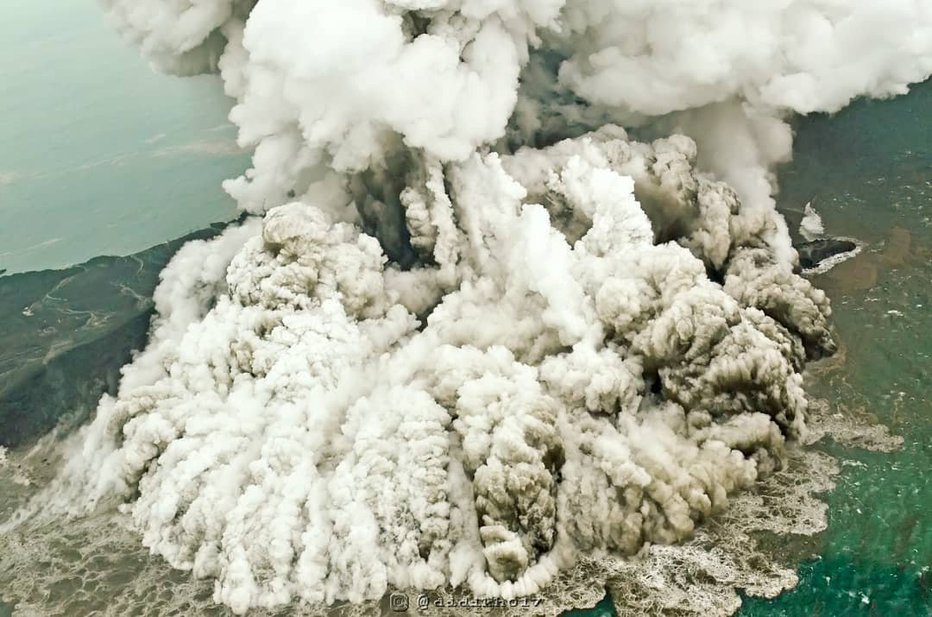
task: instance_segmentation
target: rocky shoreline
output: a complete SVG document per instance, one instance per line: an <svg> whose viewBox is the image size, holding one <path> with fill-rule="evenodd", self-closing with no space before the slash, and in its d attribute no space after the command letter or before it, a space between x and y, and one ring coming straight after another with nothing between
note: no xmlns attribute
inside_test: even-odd
<svg viewBox="0 0 932 617"><path fill-rule="evenodd" d="M819 269L825 265L833 265L838 262L838 257L855 254L860 248L861 244L852 238L838 238L826 237L802 242L795 246L799 256L799 264L802 272L819 271L825 271Z"/></svg>

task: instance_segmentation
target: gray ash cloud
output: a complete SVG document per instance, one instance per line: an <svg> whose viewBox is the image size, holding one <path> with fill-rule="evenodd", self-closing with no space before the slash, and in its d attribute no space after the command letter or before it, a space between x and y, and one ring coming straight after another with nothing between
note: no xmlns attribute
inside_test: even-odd
<svg viewBox="0 0 932 617"><path fill-rule="evenodd" d="M806 434L802 367L834 350L827 297L793 272L798 263L783 220L773 207L773 166L791 154L787 113L837 110L857 95L894 95L932 71L932 36L901 42L903 30L928 30L930 17L917 3L865 2L843 7L812 1L630 4L593 0L390 0L212 2L111 0L105 3L122 28L160 67L184 74L218 69L232 98L240 145L254 149L253 169L224 185L243 209L257 215L213 240L186 245L163 272L148 346L124 370L117 395L104 397L45 503L78 512L118 502L148 547L175 566L217 579L214 598L240 613L254 607L376 600L390 588L459 588L479 596L512 597L540 592L588 554L625 555L690 538L701 521L726 509L731 496L787 465L786 444ZM666 136L638 142L613 122Z"/></svg>

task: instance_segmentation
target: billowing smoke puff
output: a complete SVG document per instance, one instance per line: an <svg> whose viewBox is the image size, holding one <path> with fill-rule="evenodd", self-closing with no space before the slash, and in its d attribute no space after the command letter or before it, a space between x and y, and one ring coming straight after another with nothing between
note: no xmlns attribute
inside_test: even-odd
<svg viewBox="0 0 932 617"><path fill-rule="evenodd" d="M114 18L160 67L182 74L218 69L231 96L242 145L256 148L251 170L225 187L254 217L214 240L186 245L163 274L149 346L127 367L116 398L105 397L57 487L78 510L118 497L148 545L175 566L218 579L216 598L241 613L250 607L379 598L388 588L458 586L480 596L533 594L584 552L634 553L646 544L688 539L698 522L725 507L729 495L782 466L784 441L802 435L807 404L800 375L805 362L833 351L827 299L796 274L785 225L773 208L772 164L788 157L792 137L782 114L837 109L859 94L894 95L932 71L932 7L920 1L615 2L608 0L105 0ZM673 128L688 132L639 143L609 118L652 132Z"/></svg>

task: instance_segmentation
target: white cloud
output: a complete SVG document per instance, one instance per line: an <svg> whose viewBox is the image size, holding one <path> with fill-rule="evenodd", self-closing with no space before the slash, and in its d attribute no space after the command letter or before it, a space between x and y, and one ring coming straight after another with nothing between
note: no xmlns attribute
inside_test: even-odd
<svg viewBox="0 0 932 617"><path fill-rule="evenodd" d="M599 549L621 554L690 537L698 521L727 506L728 496L784 464L784 441L805 433L804 362L833 350L827 297L791 271L794 257L783 220L773 209L773 165L789 156L792 138L783 114L838 109L855 96L895 94L932 71L928 10L917 2L625 2L567 0L276 0L238 1L108 1L110 14L159 66L182 73L217 68L237 103L232 113L242 147L254 147L253 169L225 186L245 210L263 214L211 241L188 244L164 271L149 345L125 370L117 397L106 397L53 492L73 511L119 498L148 546L178 567L218 578L215 597L240 613L251 607L379 598L389 586L427 588L452 583L481 596L535 593L577 557ZM611 116L684 132L648 143L634 142L616 125L595 126ZM582 125L599 130L543 148L506 149L516 139L532 145ZM548 76L544 53L561 59ZM517 105L522 119L507 128Z"/></svg>

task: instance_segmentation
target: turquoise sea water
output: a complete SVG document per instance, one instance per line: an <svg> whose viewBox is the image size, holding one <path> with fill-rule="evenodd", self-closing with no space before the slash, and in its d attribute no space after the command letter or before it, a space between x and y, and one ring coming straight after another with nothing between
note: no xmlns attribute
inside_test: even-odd
<svg viewBox="0 0 932 617"><path fill-rule="evenodd" d="M249 158L235 148L235 130L225 118L230 106L216 77L200 77L183 80L153 73L133 48L124 43L106 22L101 8L92 0L4 0L0 5L0 268L11 272L67 266L100 254L128 254L234 215L234 206L219 186L224 178L236 176L246 168Z"/></svg>
<svg viewBox="0 0 932 617"><path fill-rule="evenodd" d="M800 585L773 602L747 601L741 616L802 615L926 616L932 614L932 356L932 124L932 81L915 87L909 96L882 102L861 101L834 117L815 117L799 122L794 163L783 170L781 202L787 207L813 199L831 233L858 237L870 243L863 254L814 280L831 295L844 359L810 381L810 392L842 408L865 410L905 439L903 449L890 455L829 446L824 449L844 462L838 487L828 495L830 525L815 548L818 554L799 564Z"/></svg>

